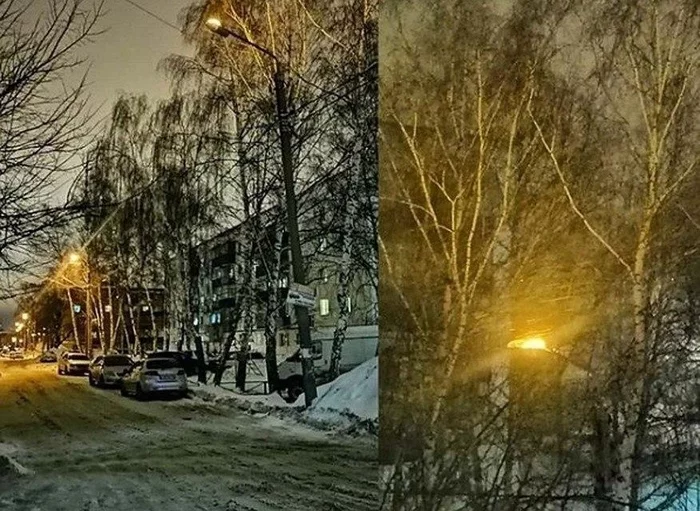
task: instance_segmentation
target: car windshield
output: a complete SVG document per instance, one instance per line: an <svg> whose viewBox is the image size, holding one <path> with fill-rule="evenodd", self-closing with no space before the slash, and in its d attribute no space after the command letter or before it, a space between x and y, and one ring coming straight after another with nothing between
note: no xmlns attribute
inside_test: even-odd
<svg viewBox="0 0 700 511"><path fill-rule="evenodd" d="M178 352L157 352L155 353L151 353L147 355L147 358L152 359L170 358L177 359L181 359L183 356L183 354Z"/></svg>
<svg viewBox="0 0 700 511"><path fill-rule="evenodd" d="M89 359L86 355L78 354L72 354L67 357L70 360L84 361L88 361Z"/></svg>
<svg viewBox="0 0 700 511"><path fill-rule="evenodd" d="M130 358L126 356L120 356L109 356L105 357L104 361L104 365L109 366L130 366L132 363Z"/></svg>
<svg viewBox="0 0 700 511"><path fill-rule="evenodd" d="M177 368L181 366L176 360L172 359L155 359L146 361L146 369L166 369Z"/></svg>

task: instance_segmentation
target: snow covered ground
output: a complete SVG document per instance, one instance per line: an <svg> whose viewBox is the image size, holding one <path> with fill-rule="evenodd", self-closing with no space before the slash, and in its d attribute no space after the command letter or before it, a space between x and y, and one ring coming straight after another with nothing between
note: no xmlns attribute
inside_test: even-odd
<svg viewBox="0 0 700 511"><path fill-rule="evenodd" d="M30 361L0 361L0 511L122 511L129 508L141 511L216 511L333 510L358 511L376 509L378 499L376 438L351 438L328 433L282 416L246 413L198 398L141 402L120 396L118 391L88 387L86 378L57 376L55 364L36 364Z"/></svg>
<svg viewBox="0 0 700 511"><path fill-rule="evenodd" d="M318 397L308 410L304 410L304 395L293 404L287 403L276 393L266 395L250 394L242 394L231 385L216 387L210 384L204 385L197 384L195 379L191 379L190 387L196 399L221 405L235 407L256 414L271 414L281 417L291 418L303 423L322 429L355 434L360 433L376 434L378 422L378 359L376 356L330 383L318 387Z"/></svg>

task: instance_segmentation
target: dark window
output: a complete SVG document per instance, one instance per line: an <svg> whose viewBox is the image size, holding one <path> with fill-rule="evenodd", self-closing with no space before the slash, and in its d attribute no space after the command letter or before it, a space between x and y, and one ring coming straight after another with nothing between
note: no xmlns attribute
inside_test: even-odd
<svg viewBox="0 0 700 511"><path fill-rule="evenodd" d="M147 354L147 359L154 359L169 358L180 359L184 357L183 353L179 352L172 352L164 351L162 352L156 352Z"/></svg>
<svg viewBox="0 0 700 511"><path fill-rule="evenodd" d="M177 361L173 359L155 359L151 360L148 360L145 367L148 369L167 369L178 368L182 365Z"/></svg>
<svg viewBox="0 0 700 511"><path fill-rule="evenodd" d="M128 366L132 363L130 358L126 356L107 356L104 360L104 365L109 366Z"/></svg>

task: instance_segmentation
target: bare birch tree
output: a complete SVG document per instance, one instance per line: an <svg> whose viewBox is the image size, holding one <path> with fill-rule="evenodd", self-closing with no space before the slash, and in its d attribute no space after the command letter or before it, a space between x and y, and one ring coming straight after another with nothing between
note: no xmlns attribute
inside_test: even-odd
<svg viewBox="0 0 700 511"><path fill-rule="evenodd" d="M84 93L86 85L85 59L79 56L78 49L98 36L96 24L101 14L101 5L77 0L52 0L39 10L23 1L7 0L0 5L0 137L0 226L1 231L0 258L3 270L16 270L27 263L27 244L50 227L63 223L77 211L65 208L51 196L58 185L58 179L75 170L80 162L73 157L85 144L84 136L90 120Z"/></svg>
<svg viewBox="0 0 700 511"><path fill-rule="evenodd" d="M610 185L617 179L615 193L629 205L628 216L618 220L617 227L627 234L620 240L616 232L599 224L587 210L588 203L572 185L569 149L560 142L561 127L554 124L548 127L532 109L528 111L572 210L592 237L618 264L626 279L619 312L631 319L619 337L606 339L604 350L610 359L607 375L607 413L613 418L609 433L611 476L605 492L615 507L634 508L645 503L649 489L645 489L643 464L652 434L652 414L656 406L653 389L664 376L657 355L653 324L664 323L663 316L653 313L655 278L654 260L658 251L666 250L663 239L664 217L692 176L697 175L698 151L693 147L698 135L698 88L700 84L698 61L700 54L700 13L696 4L679 1L642 3L641 2L599 2L583 17L594 60L595 91L600 99L599 122L607 122L611 140L617 141L599 171ZM615 214L619 199L599 206ZM673 275L665 275L663 280L670 280Z"/></svg>

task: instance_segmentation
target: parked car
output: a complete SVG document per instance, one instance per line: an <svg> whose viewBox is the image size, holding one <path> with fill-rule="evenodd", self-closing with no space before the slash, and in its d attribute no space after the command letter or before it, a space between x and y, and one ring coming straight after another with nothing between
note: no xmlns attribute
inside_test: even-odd
<svg viewBox="0 0 700 511"><path fill-rule="evenodd" d="M161 351L159 352L154 352L146 354L146 359L165 358L171 358L177 361L185 371L187 376L192 376L197 374L197 360L193 356L191 352L167 351Z"/></svg>
<svg viewBox="0 0 700 511"><path fill-rule="evenodd" d="M55 352L47 351L40 356L39 361L39 362L46 363L56 362L58 357L57 356Z"/></svg>
<svg viewBox="0 0 700 511"><path fill-rule="evenodd" d="M181 364L173 358L149 358L133 365L122 378L121 385L121 392L122 396L134 395L138 399L144 399L155 394L176 394L184 397L188 390L186 373Z"/></svg>
<svg viewBox="0 0 700 511"><path fill-rule="evenodd" d="M90 385L97 385L101 387L109 385L119 385L123 374L131 368L133 364L133 360L127 355L113 354L108 355L101 355L95 358L90 364L88 370L88 377Z"/></svg>
<svg viewBox="0 0 700 511"><path fill-rule="evenodd" d="M58 360L58 366L57 370L58 374L79 374L83 375L88 373L88 368L91 360L84 354L77 352L68 352L61 355Z"/></svg>
<svg viewBox="0 0 700 511"><path fill-rule="evenodd" d="M12 360L20 360L24 358L24 354L23 351L19 350L15 350L10 353L9 358Z"/></svg>

